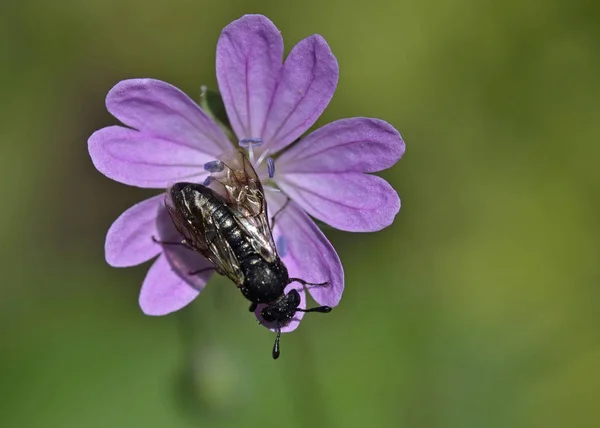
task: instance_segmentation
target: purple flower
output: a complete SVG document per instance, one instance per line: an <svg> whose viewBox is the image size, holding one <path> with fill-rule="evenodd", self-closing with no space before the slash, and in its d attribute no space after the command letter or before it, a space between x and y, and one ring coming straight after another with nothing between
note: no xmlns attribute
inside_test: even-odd
<svg viewBox="0 0 600 428"><path fill-rule="evenodd" d="M309 215L339 229L350 231L377 231L391 224L400 207L398 195L386 181L369 173L389 168L399 160L404 151L404 142L392 126L378 119L358 118L338 120L309 134L290 146L312 126L331 100L338 81L338 64L325 40L317 34L298 42L283 63L283 41L279 31L270 20L260 15L246 15L224 28L218 43L216 68L219 88L235 138L233 144L220 126L183 92L164 82L151 79L133 79L120 82L107 94L106 107L125 126L111 126L98 130L89 139L89 153L96 168L110 178L132 186L163 189L177 181L204 182L219 155L239 144L248 147L249 155L265 187L269 211L273 214L283 206L288 197L292 199L278 217L273 232L280 254L292 277L299 277L314 283L328 281L330 286L308 288L318 305L336 306L340 301L344 285L343 269L335 250ZM132 206L114 222L107 234L105 249L107 262L114 267L134 266L158 256L145 277L139 300L142 310L148 315L163 315L180 309L192 301L204 288L212 272L193 275L189 273L210 266L206 259L183 247L158 245L151 238L176 242L181 239L166 213L163 193ZM303 308L307 307L304 291L298 282L287 287L299 289ZM302 315L301 311L283 331L295 330Z"/></svg>

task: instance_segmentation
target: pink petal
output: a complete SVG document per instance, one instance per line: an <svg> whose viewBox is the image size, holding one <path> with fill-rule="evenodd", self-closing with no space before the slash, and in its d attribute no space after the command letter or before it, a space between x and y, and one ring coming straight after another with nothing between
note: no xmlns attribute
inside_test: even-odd
<svg viewBox="0 0 600 428"><path fill-rule="evenodd" d="M239 139L261 137L260 132L266 119L270 101L272 97L279 72L282 66L283 50L283 40L277 27L267 18L261 15L245 15L224 28L218 42L216 60L216 69L219 88L233 129Z"/></svg>
<svg viewBox="0 0 600 428"><path fill-rule="evenodd" d="M285 254L282 259L288 270L290 277L301 278L308 282L315 283L329 282L328 286L309 286L308 289L312 296L319 305L337 306L342 296L344 285L344 275L343 268L336 251L318 227L310 218L294 201L290 201L285 209L277 216L275 221L274 236L275 242L282 243L282 237L285 241ZM282 194L274 195L269 191L268 195L271 212L275 213L285 202L285 198ZM327 316L323 314L311 314L315 317Z"/></svg>
<svg viewBox="0 0 600 428"><path fill-rule="evenodd" d="M281 327L281 333L287 333L293 331L298 327L304 315L304 312L296 312L295 317L290 321L288 325ZM290 290L295 289L299 292L301 299L300 308L305 309L306 307L306 297L304 289L301 284L297 283L293 283L288 285L285 289L285 294L289 293ZM264 321L261 315L261 310L267 305L260 304L255 311L255 314L260 323L264 326L270 329L271 331L276 332L276 323L271 323Z"/></svg>
<svg viewBox="0 0 600 428"><path fill-rule="evenodd" d="M109 265L116 267L125 267L138 265L158 255L161 251L161 247L152 241L152 236L158 236L156 221L159 209L163 202L162 194L141 202L128 209L112 224L106 236L105 249L105 256Z"/></svg>
<svg viewBox="0 0 600 428"><path fill-rule="evenodd" d="M198 289L193 287L172 270L171 265L165 256L161 255L150 268L143 283L139 298L139 303L142 310L145 314L156 316L165 315L183 308L196 298L203 287Z"/></svg>
<svg viewBox="0 0 600 428"><path fill-rule="evenodd" d="M377 176L361 173L349 172L345 173L288 173L282 176L278 176L277 183L282 190L312 216L338 229L356 232L367 232L380 230L390 225L393 221L400 208L400 200L395 190L383 179Z"/></svg>
<svg viewBox="0 0 600 428"><path fill-rule="evenodd" d="M224 151L231 149L231 145L222 130L209 118L205 112L184 93L177 88L163 81L152 79L133 79L120 82L109 91L106 100L107 110L124 124L141 132L149 138L169 141L187 148L199 151L214 158Z"/></svg>
<svg viewBox="0 0 600 428"><path fill-rule="evenodd" d="M335 121L320 128L303 138L296 144L284 152L277 160L277 174L312 172L316 173L327 172L374 172L389 168L401 158L405 150L405 144L397 130L385 121L377 119L358 117Z"/></svg>
<svg viewBox="0 0 600 428"><path fill-rule="evenodd" d="M329 103L335 91L337 85L339 72L337 61L325 40L320 35L313 35L299 42L292 50L287 58L278 78L275 92L269 106L268 115L260 135L270 149L274 152L281 150L299 137L313 125Z"/></svg>
<svg viewBox="0 0 600 428"><path fill-rule="evenodd" d="M107 177L128 185L149 188L166 188L169 183L185 180L192 178L196 181L202 181L202 177L208 174L203 168L204 163L213 160L217 157L206 153L190 145L186 145L175 141L156 137L131 129L118 126L111 126L96 131L88 140L89 153L96 168Z"/></svg>

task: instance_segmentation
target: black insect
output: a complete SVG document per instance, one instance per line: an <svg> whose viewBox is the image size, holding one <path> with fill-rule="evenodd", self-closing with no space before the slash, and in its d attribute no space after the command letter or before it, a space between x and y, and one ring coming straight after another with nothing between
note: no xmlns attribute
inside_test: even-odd
<svg viewBox="0 0 600 428"><path fill-rule="evenodd" d="M266 201L262 185L248 158L240 151L235 150L223 156L210 167L212 174L204 184L180 182L173 185L167 190L165 202L173 223L183 238L182 244L200 253L211 262L217 272L230 278L251 303L249 311L255 311L259 304L267 305L260 312L266 322L275 323L277 333L272 352L273 359L278 358L281 327L289 323L297 311L326 313L332 311L329 306L321 306L309 309L299 309L300 295L295 288L285 295L285 287L295 281L305 285L325 286L329 283L315 284L309 283L299 278L289 278L288 272L277 252L268 218Z"/></svg>

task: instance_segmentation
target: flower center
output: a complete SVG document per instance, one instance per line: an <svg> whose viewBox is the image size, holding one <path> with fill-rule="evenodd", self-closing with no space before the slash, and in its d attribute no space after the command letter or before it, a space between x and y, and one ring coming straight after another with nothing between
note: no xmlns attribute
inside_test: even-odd
<svg viewBox="0 0 600 428"><path fill-rule="evenodd" d="M270 149L267 148L259 157L257 160L255 159L254 148L262 145L263 143L262 138L246 138L239 141L239 146L243 148L247 149L249 159L254 168L258 171L262 163L266 158L267 170L269 178L273 178L275 173L275 163L273 157L267 157L269 153Z"/></svg>

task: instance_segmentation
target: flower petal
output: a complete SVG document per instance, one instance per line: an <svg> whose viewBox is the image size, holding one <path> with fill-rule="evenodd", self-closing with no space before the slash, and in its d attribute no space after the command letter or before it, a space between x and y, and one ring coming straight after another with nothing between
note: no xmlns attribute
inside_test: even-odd
<svg viewBox="0 0 600 428"><path fill-rule="evenodd" d="M152 79L132 79L119 82L109 92L106 99L107 110L124 124L156 139L163 139L182 146L200 151L214 158L224 151L231 149L231 144L223 132L202 109L183 92L177 88L163 81Z"/></svg>
<svg viewBox="0 0 600 428"><path fill-rule="evenodd" d="M143 201L133 206L123 213L110 227L106 237L105 246L105 254L106 260L112 267L125 267L138 265L158 255L161 251L161 247L152 241L152 236L158 236L156 221L160 206L164 204L162 194Z"/></svg>
<svg viewBox="0 0 600 428"><path fill-rule="evenodd" d="M269 106L268 115L261 134L265 144L273 152L279 151L294 141L310 128L325 109L333 96L337 85L339 72L337 61L325 40L320 35L313 35L299 42L292 50L286 60L277 81L276 89Z"/></svg>
<svg viewBox="0 0 600 428"><path fill-rule="evenodd" d="M295 316L291 320L288 325L281 327L281 333L287 333L293 331L298 327L304 315L304 312L296 312ZM285 294L289 293L292 289L296 289L299 292L301 300L299 308L306 309L306 298L305 291L301 284L297 283L293 283L288 285L285 289ZM267 322L262 318L261 313L262 309L267 305L263 304L260 304L255 311L255 314L261 325L262 325L270 329L271 331L276 332L276 323L272 323Z"/></svg>
<svg viewBox="0 0 600 428"><path fill-rule="evenodd" d="M246 15L224 27L218 42L216 58L216 70L219 89L223 99L232 128L239 139L261 137L260 132L266 119L270 101L272 97L279 72L282 66L283 52L283 40L277 27L267 18L261 15Z"/></svg>
<svg viewBox="0 0 600 428"><path fill-rule="evenodd" d="M400 208L400 200L395 190L383 179L377 176L360 173L348 172L350 173L289 173L278 177L277 183L282 190L312 216L338 229L356 232L367 232L380 230L390 225L393 221Z"/></svg>
<svg viewBox="0 0 600 428"><path fill-rule="evenodd" d="M316 302L320 305L337 306L342 296L344 285L344 274L342 265L334 248L314 222L294 201L290 201L286 207L277 216L275 221L274 236L275 242L279 243L280 253L289 273L290 278L300 278L308 282L315 283L329 282L328 286L307 286L309 291ZM282 194L274 195L268 191L269 203L274 214L285 202L285 198ZM280 250L284 241L285 251Z"/></svg>
<svg viewBox="0 0 600 428"><path fill-rule="evenodd" d="M190 285L172 270L171 265L165 256L161 255L150 268L143 283L139 298L139 303L142 310L145 314L156 316L165 315L178 310L187 305L196 298L200 291Z"/></svg>
<svg viewBox="0 0 600 428"><path fill-rule="evenodd" d="M277 168L278 174L309 172L374 172L389 168L401 158L405 150L405 144L397 130L385 121L371 118L358 117L339 120L326 125L309 134L283 153L277 160Z"/></svg>
<svg viewBox="0 0 600 428"><path fill-rule="evenodd" d="M191 302L204 288L208 280L214 271L211 270L192 275L190 273L213 265L200 255L180 245L171 245L167 243L180 243L182 238L174 227L172 222L163 203L161 203L154 220L158 239L162 242L163 253L154 263L149 270L143 283L139 298L139 304L145 314L150 315L164 315L179 310ZM162 202L164 195L158 195Z"/></svg>
<svg viewBox="0 0 600 428"><path fill-rule="evenodd" d="M192 178L196 181L202 181L202 177L208 174L202 167L207 162L213 160L217 157L200 151L189 145L183 145L173 141L156 137L131 129L119 126L110 126L97 131L88 139L88 147L90 155L95 166L101 173L114 180L129 185L147 188L166 188L169 183L185 180Z"/></svg>

